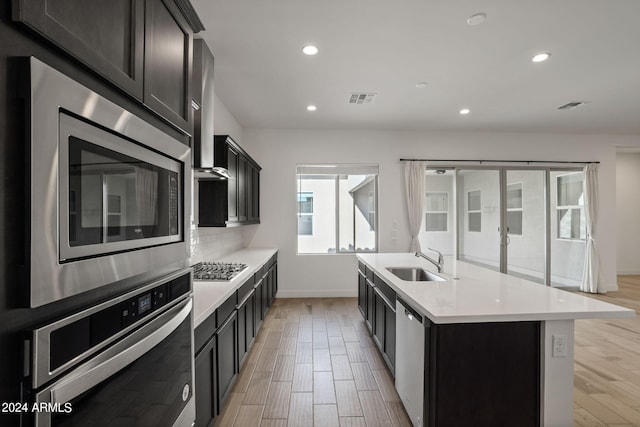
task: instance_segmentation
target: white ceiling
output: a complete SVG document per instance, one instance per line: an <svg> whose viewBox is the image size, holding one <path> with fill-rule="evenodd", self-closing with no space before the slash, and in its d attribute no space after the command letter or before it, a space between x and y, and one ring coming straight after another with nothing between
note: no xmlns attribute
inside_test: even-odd
<svg viewBox="0 0 640 427"><path fill-rule="evenodd" d="M215 57L215 92L244 128L333 128L480 131L565 132L615 134L640 134L640 0L191 0L207 30L196 35L206 40ZM351 92L377 92L372 104L352 105L347 103ZM465 19L477 12L487 13L487 20L479 26L469 26ZM321 52L313 58L301 54L301 47L309 42L317 45ZM530 57L543 50L553 53L546 63L533 64ZM556 107L572 101L589 101L585 106L563 112ZM463 107L471 108L471 114L463 117L457 113ZM416 82L428 82L427 89L417 89ZM317 104L317 111L310 113L304 107Z"/></svg>

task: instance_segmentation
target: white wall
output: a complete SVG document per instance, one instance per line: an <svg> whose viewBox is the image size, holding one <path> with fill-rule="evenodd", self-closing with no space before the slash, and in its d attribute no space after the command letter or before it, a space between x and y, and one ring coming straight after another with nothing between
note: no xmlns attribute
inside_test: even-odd
<svg viewBox="0 0 640 427"><path fill-rule="evenodd" d="M617 184L616 199L617 209L616 214L617 238L617 274L640 274L640 157L640 153L617 153L617 159L616 180Z"/></svg>
<svg viewBox="0 0 640 427"><path fill-rule="evenodd" d="M600 223L595 238L601 253L601 265L602 283L610 290L616 289L616 235L615 224L616 146L640 146L640 139L636 137L587 135L489 133L431 133L384 131L330 130L267 130L243 129L243 146L263 168L261 175L261 225L245 230L245 241L250 246L270 246L279 248L279 296L352 296L356 294L356 263L354 255L296 255L296 178L296 163L379 163L379 247L381 252L402 252L408 250L410 238L406 213L401 158L579 161L599 161Z"/></svg>

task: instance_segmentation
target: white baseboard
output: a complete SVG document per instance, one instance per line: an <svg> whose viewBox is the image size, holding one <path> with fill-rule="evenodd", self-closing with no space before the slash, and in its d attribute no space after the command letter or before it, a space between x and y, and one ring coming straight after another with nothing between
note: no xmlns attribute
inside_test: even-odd
<svg viewBox="0 0 640 427"><path fill-rule="evenodd" d="M606 284L604 288L606 292L617 292L619 289L617 284L608 284L607 286Z"/></svg>
<svg viewBox="0 0 640 427"><path fill-rule="evenodd" d="M640 275L640 270L618 270L616 274L619 275Z"/></svg>
<svg viewBox="0 0 640 427"><path fill-rule="evenodd" d="M276 297L279 298L350 298L357 297L357 290L278 290Z"/></svg>

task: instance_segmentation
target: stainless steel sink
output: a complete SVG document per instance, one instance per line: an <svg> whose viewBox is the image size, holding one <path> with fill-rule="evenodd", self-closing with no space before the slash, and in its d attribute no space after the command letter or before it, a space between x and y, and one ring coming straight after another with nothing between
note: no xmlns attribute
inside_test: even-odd
<svg viewBox="0 0 640 427"><path fill-rule="evenodd" d="M387 270L402 280L407 281L445 281L445 279L422 268L416 267L387 267Z"/></svg>

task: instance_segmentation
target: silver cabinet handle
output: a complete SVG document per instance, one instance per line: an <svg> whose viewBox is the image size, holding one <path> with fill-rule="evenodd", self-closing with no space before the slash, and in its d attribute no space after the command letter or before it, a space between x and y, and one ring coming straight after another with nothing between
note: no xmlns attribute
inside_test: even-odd
<svg viewBox="0 0 640 427"><path fill-rule="evenodd" d="M190 298L185 302L178 305L144 326L93 359L78 368L52 387L50 391L51 403L66 403L105 380L142 356L170 335L188 317L192 310L192 299Z"/></svg>

